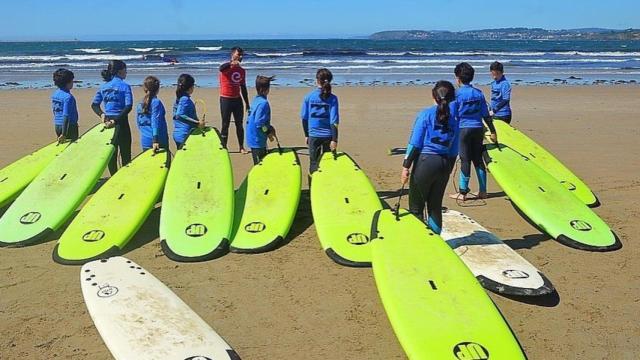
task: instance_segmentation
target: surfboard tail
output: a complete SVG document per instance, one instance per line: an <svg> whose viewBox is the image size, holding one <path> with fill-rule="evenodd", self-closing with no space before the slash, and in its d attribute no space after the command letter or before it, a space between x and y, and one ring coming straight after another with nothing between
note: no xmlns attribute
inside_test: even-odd
<svg viewBox="0 0 640 360"><path fill-rule="evenodd" d="M229 252L229 246L230 242L228 239L224 238L218 246L212 251L210 253L199 256L186 256L180 255L176 253L172 250L164 239L160 243L164 254L170 259L177 262L193 263L194 262L202 262L216 259L225 255Z"/></svg>
<svg viewBox="0 0 640 360"><path fill-rule="evenodd" d="M623 245L616 233L612 231L611 232L614 238L614 243L610 245L604 246L598 246L588 245L577 241L567 236L561 234L555 239L560 243L566 246L577 249L586 251L599 252L606 252L613 251L621 249Z"/></svg>

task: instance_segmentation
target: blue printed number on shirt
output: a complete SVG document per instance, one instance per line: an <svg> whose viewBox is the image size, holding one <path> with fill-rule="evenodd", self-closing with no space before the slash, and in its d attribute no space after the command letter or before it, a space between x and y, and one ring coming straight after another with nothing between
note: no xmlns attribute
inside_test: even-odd
<svg viewBox="0 0 640 360"><path fill-rule="evenodd" d="M52 102L53 112L56 113L62 113L63 111L63 102L59 100L53 100Z"/></svg>
<svg viewBox="0 0 640 360"><path fill-rule="evenodd" d="M451 142L453 136L453 132L447 124L443 125L438 122L434 125L434 129L443 136L433 136L430 141L435 144L443 146L448 148Z"/></svg>
<svg viewBox="0 0 640 360"><path fill-rule="evenodd" d="M104 101L107 102L118 102L119 100L119 90L110 88L111 89L105 89L103 92Z"/></svg>
<svg viewBox="0 0 640 360"><path fill-rule="evenodd" d="M482 105L482 101L478 100L471 100L469 101L464 101L463 104L463 113L460 115L466 115L477 114L481 112Z"/></svg>
<svg viewBox="0 0 640 360"><path fill-rule="evenodd" d="M330 105L326 104L311 104L311 114L310 112L311 117L316 118L325 119L329 119L330 116L329 112L330 108Z"/></svg>

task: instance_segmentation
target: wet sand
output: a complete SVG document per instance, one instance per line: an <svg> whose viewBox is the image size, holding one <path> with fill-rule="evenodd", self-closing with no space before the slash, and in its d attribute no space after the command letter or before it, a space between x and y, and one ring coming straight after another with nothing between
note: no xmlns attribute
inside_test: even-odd
<svg viewBox="0 0 640 360"><path fill-rule="evenodd" d="M514 124L550 150L589 184L603 205L594 210L614 229L625 247L612 253L592 253L568 248L543 235L519 216L490 177L489 188L492 195L483 206L462 207L446 198L445 205L466 213L502 238L551 280L559 294L539 299L516 299L490 294L513 329L530 359L636 359L640 351L638 315L640 311L639 253L636 236L640 233L640 177L638 88L622 86L557 87L518 87L514 88ZM123 252L170 287L236 349L243 359L406 359L390 326L377 293L371 270L340 267L323 253L313 226L307 185L305 179L300 207L287 244L273 252L257 255L230 254L213 261L197 264L178 264L163 256L158 240L158 208ZM55 239L27 248L0 248L0 359L110 359L110 354L96 330L85 307L80 288L79 267L57 265L50 259ZM404 147L416 113L431 102L428 87L403 87L339 88L334 89L341 102L341 147L361 165L383 197L395 197L398 189L401 156L387 156L387 148ZM0 167L53 140L49 98L47 90L13 90L0 92L2 130L0 134ZM283 146L303 146L304 140L298 116L300 101L308 89L273 89L270 97L273 121ZM95 90L74 90L79 105L81 132L96 122L88 105ZM233 125L230 138L236 185L240 183L251 166L250 155L238 155ZM197 89L195 96L208 102L208 122L220 126L217 89ZM173 101L172 89L162 88L161 96L169 112ZM133 115L129 117L134 131L134 154L140 151ZM305 170L309 162L304 150L299 153ZM135 89L136 100L143 98L140 88Z"/></svg>

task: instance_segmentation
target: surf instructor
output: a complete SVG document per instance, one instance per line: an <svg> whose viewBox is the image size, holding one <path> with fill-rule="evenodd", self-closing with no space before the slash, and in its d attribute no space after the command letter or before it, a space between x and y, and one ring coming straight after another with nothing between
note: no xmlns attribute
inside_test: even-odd
<svg viewBox="0 0 640 360"><path fill-rule="evenodd" d="M244 50L238 46L231 49L231 60L222 64L219 69L220 107L222 120L221 133L221 140L224 147L227 148L228 134L231 120L231 116L233 115L239 146L240 153L244 154L248 153L244 147L244 138L243 119L245 110L249 113L250 105L246 83L246 73L240 64L243 60Z"/></svg>

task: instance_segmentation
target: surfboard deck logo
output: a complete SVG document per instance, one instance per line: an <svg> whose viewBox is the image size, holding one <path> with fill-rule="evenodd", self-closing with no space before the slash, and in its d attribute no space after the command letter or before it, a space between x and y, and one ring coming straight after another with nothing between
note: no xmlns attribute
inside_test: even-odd
<svg viewBox="0 0 640 360"><path fill-rule="evenodd" d="M520 270L515 270L509 269L502 272L502 274L506 277L512 279L524 279L529 278L529 274L525 272Z"/></svg>
<svg viewBox="0 0 640 360"><path fill-rule="evenodd" d="M471 342L462 342L455 345L453 349L453 353L456 359L463 360L485 360L489 359L489 351L483 346L477 343Z"/></svg>
<svg viewBox="0 0 640 360"><path fill-rule="evenodd" d="M113 296L117 294L119 290L118 291L118 287L107 285L99 287L97 294L97 296L103 298L108 298Z"/></svg>
<svg viewBox="0 0 640 360"><path fill-rule="evenodd" d="M105 236L105 232L101 230L91 230L83 235L82 240L88 242L96 242L102 240Z"/></svg>
<svg viewBox="0 0 640 360"><path fill-rule="evenodd" d="M187 236L194 237L200 237L205 235L208 231L207 227L205 225L201 224L191 224L185 229L185 233Z"/></svg>
<svg viewBox="0 0 640 360"><path fill-rule="evenodd" d="M592 230L592 226L588 223L584 221L580 220L574 220L570 222L571 227L579 231L588 231Z"/></svg>
<svg viewBox="0 0 640 360"><path fill-rule="evenodd" d="M244 227L247 232L254 233L258 233L263 231L266 229L266 225L264 223L260 222L251 222Z"/></svg>
<svg viewBox="0 0 640 360"><path fill-rule="evenodd" d="M29 225L27 224L33 224L37 222L41 219L41 213L37 212L28 212L21 217L19 221L20 221L21 224Z"/></svg>
<svg viewBox="0 0 640 360"><path fill-rule="evenodd" d="M347 240L350 244L355 245L363 245L369 243L370 241L369 237L361 233L353 233L347 236Z"/></svg>

